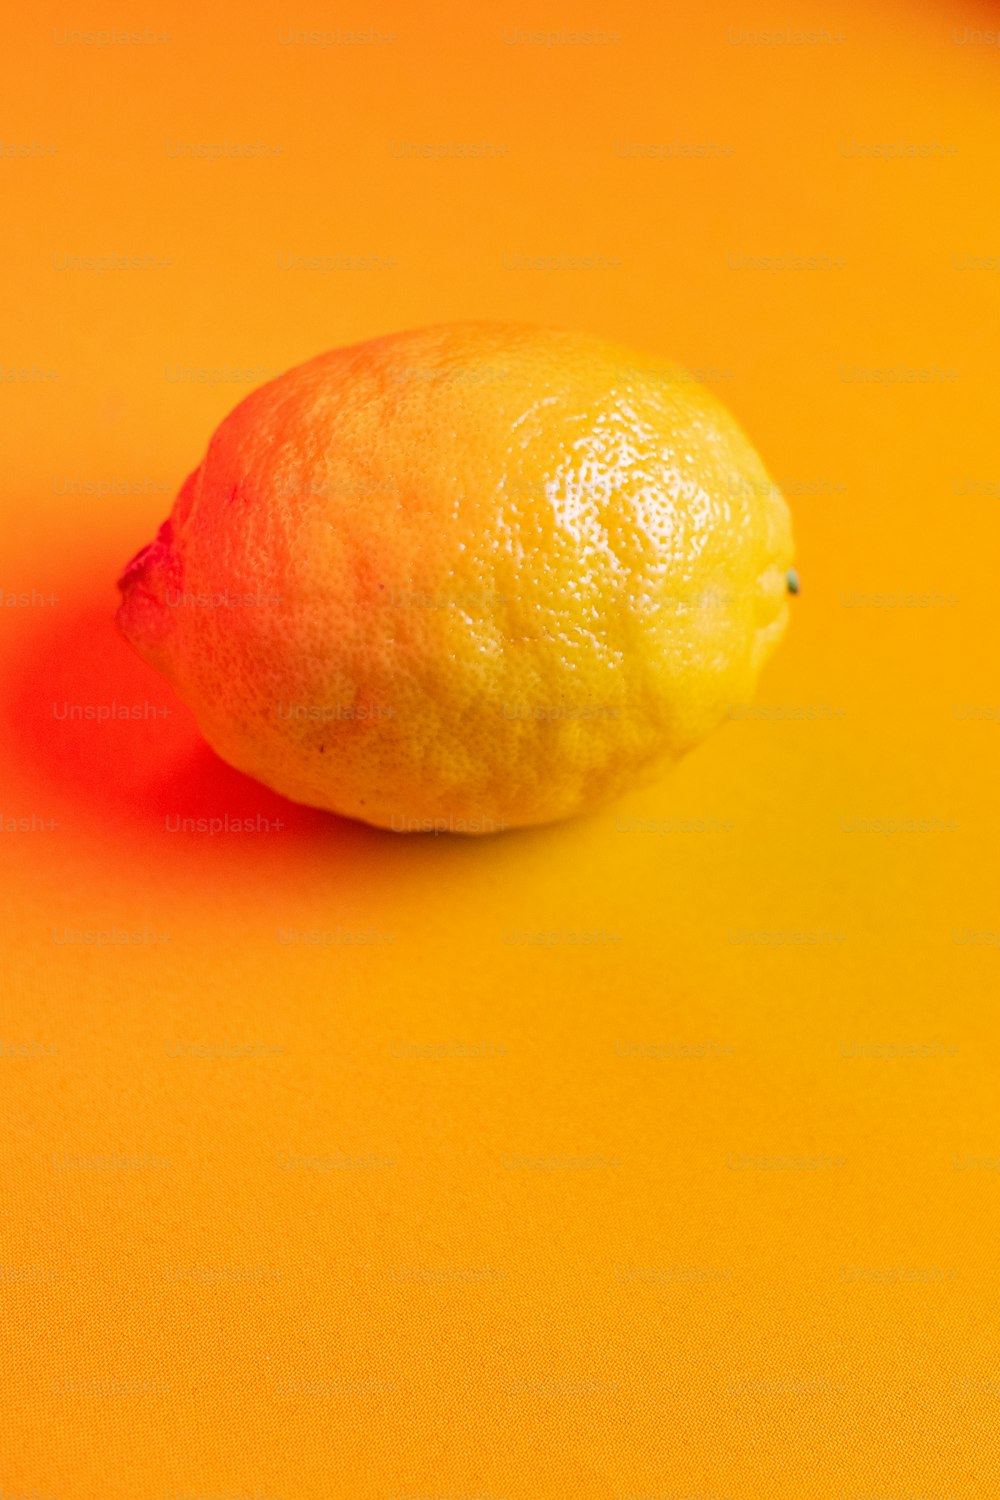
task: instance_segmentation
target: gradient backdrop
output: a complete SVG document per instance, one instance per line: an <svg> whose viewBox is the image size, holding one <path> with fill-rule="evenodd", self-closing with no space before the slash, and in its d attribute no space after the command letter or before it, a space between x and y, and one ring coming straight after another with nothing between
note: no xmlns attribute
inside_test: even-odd
<svg viewBox="0 0 1000 1500"><path fill-rule="evenodd" d="M96 6L40 1L5 19L0 90L2 534L2 907L6 941L0 1036L0 1491L4 1499L545 1500L973 1500L1000 1487L1000 1182L997 628L1000 14L975 3L795 3L415 5ZM656 788L568 826L480 840L392 836L289 804L216 760L169 689L114 633L115 577L160 521L219 419L253 385L325 348L425 322L485 315L580 326L686 363L730 404L791 499L803 589L752 716L730 724ZM177 833L178 818L253 818L252 833Z"/></svg>

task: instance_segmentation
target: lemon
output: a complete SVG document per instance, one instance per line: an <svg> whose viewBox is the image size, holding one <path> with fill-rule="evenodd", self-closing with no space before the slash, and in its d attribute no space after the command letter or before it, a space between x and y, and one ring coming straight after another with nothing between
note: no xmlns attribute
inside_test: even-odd
<svg viewBox="0 0 1000 1500"><path fill-rule="evenodd" d="M231 764L297 801L400 831L486 832L562 819L653 779L751 697L759 671L785 628L792 547L788 509L740 428L719 402L678 368L582 333L476 321L405 332L324 353L254 391L222 421L156 537L126 568L117 620L128 641L170 680L216 751Z"/></svg>

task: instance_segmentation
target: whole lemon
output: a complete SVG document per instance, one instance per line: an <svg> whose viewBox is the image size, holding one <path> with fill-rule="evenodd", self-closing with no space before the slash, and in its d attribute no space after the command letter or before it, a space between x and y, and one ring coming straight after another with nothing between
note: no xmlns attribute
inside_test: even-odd
<svg viewBox="0 0 1000 1500"><path fill-rule="evenodd" d="M405 332L324 353L254 391L223 420L156 537L126 568L117 622L137 650L168 677L221 757L292 799L400 831L486 832L561 819L651 779L749 699L762 664L785 629L792 546L788 509L738 425L716 399L678 368L590 336L517 324L474 321Z"/></svg>

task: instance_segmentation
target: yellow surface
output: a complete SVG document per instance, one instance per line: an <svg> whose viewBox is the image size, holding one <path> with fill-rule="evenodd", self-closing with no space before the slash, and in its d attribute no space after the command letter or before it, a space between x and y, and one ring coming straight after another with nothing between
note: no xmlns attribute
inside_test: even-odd
<svg viewBox="0 0 1000 1500"><path fill-rule="evenodd" d="M398 832L491 834L575 815L648 783L751 698L759 672L785 630L792 546L788 506L722 404L683 371L578 332L481 321L410 330L322 354L253 392L225 418L154 539L127 565L116 622L136 649L176 687L208 742L229 763L291 799Z"/></svg>
<svg viewBox="0 0 1000 1500"><path fill-rule="evenodd" d="M998 1428L997 627L998 60L992 7L837 3L755 15L734 4L495 13L408 7L335 18L319 7L160 11L114 21L170 38L103 45L68 38L105 18L43 1L9 17L3 51L2 429L3 903L0 1479L4 1492L81 1500L222 1494L305 1500L480 1494L516 1500L687 1495L749 1500L996 1496ZM803 594L751 714L713 736L658 785L585 820L495 839L401 838L288 804L216 760L169 689L115 634L116 573L156 526L234 399L318 350L434 321L487 316L582 327L700 371L738 418L792 505ZM382 39L314 45L290 34L352 24ZM784 25L830 38L769 45L742 35ZM589 43L519 41L541 28L603 31ZM478 155L414 155L420 144L478 144ZM95 269L106 255L147 257L137 266ZM815 257L810 268L762 269L786 256ZM212 159L224 142L269 148Z"/></svg>

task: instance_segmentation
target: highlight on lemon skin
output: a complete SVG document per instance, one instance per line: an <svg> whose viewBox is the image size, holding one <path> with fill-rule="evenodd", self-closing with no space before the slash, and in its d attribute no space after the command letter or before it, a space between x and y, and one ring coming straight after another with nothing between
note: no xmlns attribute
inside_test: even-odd
<svg viewBox="0 0 1000 1500"><path fill-rule="evenodd" d="M717 399L674 365L587 335L520 324L476 322L413 330L326 352L252 392L222 421L154 540L138 553L120 579L119 626L132 645L173 683L211 745L228 762L292 799L398 831L490 832L564 819L654 779L752 696L759 673L785 630L789 596L798 592L788 509L741 429Z"/></svg>

